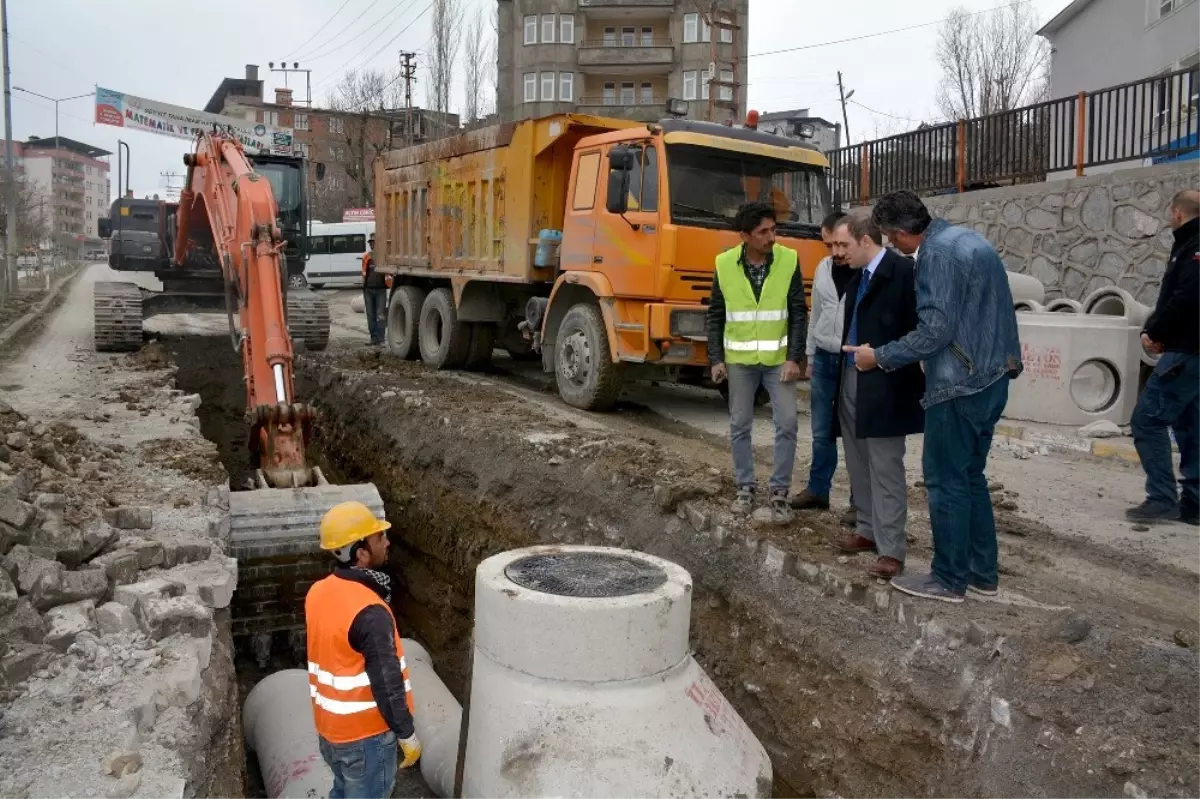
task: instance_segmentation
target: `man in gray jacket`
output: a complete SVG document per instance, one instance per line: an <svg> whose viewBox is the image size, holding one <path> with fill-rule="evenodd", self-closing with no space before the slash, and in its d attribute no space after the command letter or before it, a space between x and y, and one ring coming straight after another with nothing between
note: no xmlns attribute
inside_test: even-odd
<svg viewBox="0 0 1200 799"><path fill-rule="evenodd" d="M810 380L810 400L812 456L807 487L790 500L792 507L798 509L828 509L832 478L838 463L837 441L834 432L834 416L840 368L845 288L853 274L853 269L831 254L819 263L814 276L806 344L807 374ZM823 241L829 246L838 223L846 216L837 210L822 221L821 232ZM844 515L843 523L856 524L852 498L851 505Z"/></svg>

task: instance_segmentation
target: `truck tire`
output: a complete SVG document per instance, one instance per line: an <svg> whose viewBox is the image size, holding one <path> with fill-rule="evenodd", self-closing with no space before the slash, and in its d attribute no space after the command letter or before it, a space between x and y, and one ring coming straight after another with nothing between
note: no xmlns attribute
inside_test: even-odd
<svg viewBox="0 0 1200 799"><path fill-rule="evenodd" d="M438 288L429 293L421 307L418 341L421 358L425 364L436 369L450 369L459 367L465 362L470 342L470 329L468 325L459 322L450 289Z"/></svg>
<svg viewBox="0 0 1200 799"><path fill-rule="evenodd" d="M490 323L471 323L470 328L470 342L464 366L467 370L483 370L491 363L495 342L495 325Z"/></svg>
<svg viewBox="0 0 1200 799"><path fill-rule="evenodd" d="M556 341L555 373L559 394L567 404L581 409L602 411L613 407L620 393L622 384L622 373L620 365L611 361L611 352L603 319L599 308L589 303L579 303L569 309L558 329Z"/></svg>
<svg viewBox="0 0 1200 799"><path fill-rule="evenodd" d="M417 286L405 285L400 287L393 293L388 308L386 333L386 340L389 351L397 357L406 360L415 360L422 356L418 345L421 313L427 294Z"/></svg>

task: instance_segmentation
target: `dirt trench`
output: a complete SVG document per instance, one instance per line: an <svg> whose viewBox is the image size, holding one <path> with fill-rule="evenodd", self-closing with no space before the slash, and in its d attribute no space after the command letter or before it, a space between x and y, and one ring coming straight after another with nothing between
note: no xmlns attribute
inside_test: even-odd
<svg viewBox="0 0 1200 799"><path fill-rule="evenodd" d="M494 387L434 376L415 366L368 354L304 355L297 370L297 394L321 408L312 449L332 480L375 483L384 499L392 530L392 570L398 584L394 604L403 632L427 644L448 687L462 700L467 684L475 566L490 554L538 543L591 543L640 549L676 561L693 575L692 641L696 657L770 751L777 796L884 795L995 795L1120 796L1131 779L1161 795L1192 795L1197 777L1177 764L1195 762L1194 675L1183 660L1162 677L1158 691L1175 696L1192 723L1159 730L1149 742L1143 730L1122 732L1121 696L1107 680L1092 689L1103 665L1066 652L1024 651L1023 642L921 608L899 609L859 582L799 578L793 554L773 547L760 531L727 528L707 519L706 497L720 484L709 466L680 459L647 439L612 437L550 414ZM230 431L242 402L234 355L212 341L177 352L181 388L202 392L202 430L223 448L237 473L239 435ZM1100 722L1088 713L1094 707L1115 709ZM1037 669L1056 668L1067 673L1044 679ZM679 499L698 498L681 513Z"/></svg>

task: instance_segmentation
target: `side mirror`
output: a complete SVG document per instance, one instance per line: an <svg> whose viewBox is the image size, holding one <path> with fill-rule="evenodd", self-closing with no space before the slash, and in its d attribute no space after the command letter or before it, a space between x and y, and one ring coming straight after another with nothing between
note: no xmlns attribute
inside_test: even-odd
<svg viewBox="0 0 1200 799"><path fill-rule="evenodd" d="M631 175L635 162L635 152L631 148L619 146L611 149L609 153L609 172L606 202L606 209L609 213L622 215L628 212L628 198L631 182Z"/></svg>
<svg viewBox="0 0 1200 799"><path fill-rule="evenodd" d="M111 238L112 232L112 220L109 218L102 218L97 219L98 236L103 239L107 239Z"/></svg>
<svg viewBox="0 0 1200 799"><path fill-rule="evenodd" d="M315 177L318 182L323 181L325 174L326 168L324 162L318 162L315 166Z"/></svg>

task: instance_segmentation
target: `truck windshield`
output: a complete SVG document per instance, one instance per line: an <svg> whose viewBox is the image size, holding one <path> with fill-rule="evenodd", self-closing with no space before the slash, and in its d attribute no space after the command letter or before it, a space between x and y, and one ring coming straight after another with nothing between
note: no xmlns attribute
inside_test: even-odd
<svg viewBox="0 0 1200 799"><path fill-rule="evenodd" d="M776 208L778 227L795 233L814 235L828 208L828 194L823 170L815 166L690 144L668 144L667 153L672 221L708 226L729 227L740 205L751 201L768 202Z"/></svg>

